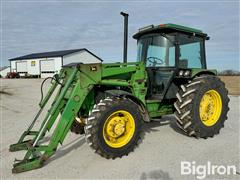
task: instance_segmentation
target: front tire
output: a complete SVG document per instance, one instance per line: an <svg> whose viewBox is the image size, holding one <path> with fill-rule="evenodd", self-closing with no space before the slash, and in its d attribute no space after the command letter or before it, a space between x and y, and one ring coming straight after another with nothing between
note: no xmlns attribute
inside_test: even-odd
<svg viewBox="0 0 240 180"><path fill-rule="evenodd" d="M174 105L176 110L175 115L177 120L177 124L184 132L190 136L200 137L203 138L212 137L216 134L218 134L221 128L224 127L224 123L227 118L227 113L229 109L228 104L229 103L228 92L224 84L218 77L209 75L197 77L187 84L181 86L180 91L176 94L177 100Z"/></svg>
<svg viewBox="0 0 240 180"><path fill-rule="evenodd" d="M139 143L141 138L140 134L142 131L143 118L139 109L138 105L128 99L120 98L111 98L109 97L102 100L97 104L94 107L92 111L87 120L85 128L85 135L87 143L95 150L95 152L108 159L110 158L115 159L113 158L121 157L130 153Z"/></svg>

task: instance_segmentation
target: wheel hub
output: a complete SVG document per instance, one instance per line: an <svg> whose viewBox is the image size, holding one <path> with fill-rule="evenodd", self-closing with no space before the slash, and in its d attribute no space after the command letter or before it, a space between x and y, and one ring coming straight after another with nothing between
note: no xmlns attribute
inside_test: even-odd
<svg viewBox="0 0 240 180"><path fill-rule="evenodd" d="M125 131L125 125L121 123L119 123L115 125L114 129L114 133L119 136L121 136Z"/></svg>
<svg viewBox="0 0 240 180"><path fill-rule="evenodd" d="M117 148L121 147L127 144L131 139L132 138L135 131L135 124L134 119L130 113L126 111L120 110L121 111L117 111L111 114L105 122L104 124L103 131L104 140L110 147Z"/></svg>
<svg viewBox="0 0 240 180"><path fill-rule="evenodd" d="M208 90L203 96L200 102L199 112L201 121L207 126L211 126L215 124L218 120L221 114L222 108L222 102L220 94L215 90Z"/></svg>
<svg viewBox="0 0 240 180"><path fill-rule="evenodd" d="M107 129L106 133L108 136L116 138L120 136L125 132L125 128L126 124L124 120L120 117L116 117L112 118L109 122L106 127Z"/></svg>

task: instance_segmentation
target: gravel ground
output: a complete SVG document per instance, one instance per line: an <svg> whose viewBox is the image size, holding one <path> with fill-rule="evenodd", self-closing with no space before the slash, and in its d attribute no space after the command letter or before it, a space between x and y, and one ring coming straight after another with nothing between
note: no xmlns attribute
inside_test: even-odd
<svg viewBox="0 0 240 180"><path fill-rule="evenodd" d="M38 109L37 105L40 99L40 84L43 79L12 79L14 80L0 79L1 88L0 90L6 92L1 94L0 100L1 104L1 142L0 146L1 160L1 166L0 173L2 179L60 179L86 178L91 179L153 179L172 180L185 179L197 179L197 175L181 175L180 166L181 161L195 161L197 165L206 164L209 160L212 164L219 165L235 165L239 173L239 143L239 120L239 97L235 96L230 96L230 110L228 116L229 117L225 124L225 128L221 130L220 134L212 138L206 139L197 139L188 137L182 134L175 125L175 120L173 116L165 116L160 120L146 124L144 128L146 133L144 140L134 152L121 159L109 160L103 158L93 152L86 143L83 136L69 133L62 146L60 146L56 154L47 163L43 168L18 174L12 174L11 170L14 158L21 159L25 152L18 152L10 153L8 150L10 144L15 143L31 121ZM204 179L240 179L239 175L210 175Z"/></svg>

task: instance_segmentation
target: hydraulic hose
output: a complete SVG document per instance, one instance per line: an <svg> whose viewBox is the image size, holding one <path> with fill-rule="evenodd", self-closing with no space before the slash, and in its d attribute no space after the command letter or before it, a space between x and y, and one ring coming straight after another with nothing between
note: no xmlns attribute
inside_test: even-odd
<svg viewBox="0 0 240 180"><path fill-rule="evenodd" d="M41 84L41 97L40 104L42 101L44 96L43 95L43 86L45 82L49 79L55 80L59 85L64 86L62 85L64 84L60 83L59 78L57 74L56 73L53 77L49 77L45 78Z"/></svg>

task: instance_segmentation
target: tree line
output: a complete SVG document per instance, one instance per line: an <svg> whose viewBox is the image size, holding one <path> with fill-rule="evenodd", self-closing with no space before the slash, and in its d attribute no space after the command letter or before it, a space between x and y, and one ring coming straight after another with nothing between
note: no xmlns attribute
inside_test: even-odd
<svg viewBox="0 0 240 180"><path fill-rule="evenodd" d="M234 70L224 70L222 71L218 71L218 75L223 76L240 76L240 71Z"/></svg>

